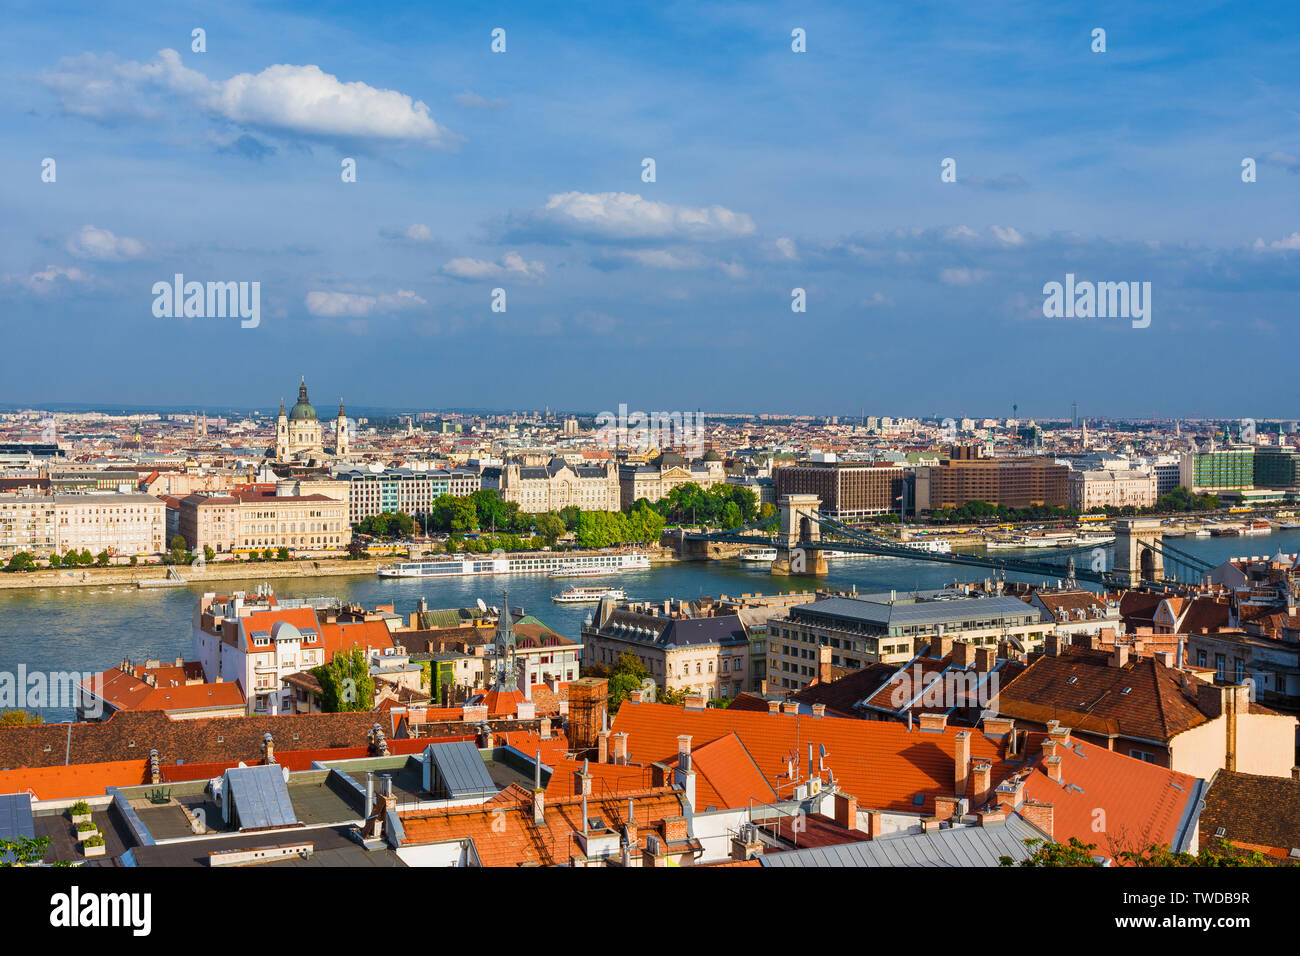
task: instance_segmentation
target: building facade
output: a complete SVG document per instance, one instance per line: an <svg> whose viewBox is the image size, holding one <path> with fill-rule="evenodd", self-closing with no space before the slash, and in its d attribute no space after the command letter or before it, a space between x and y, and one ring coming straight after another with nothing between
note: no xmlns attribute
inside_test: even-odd
<svg viewBox="0 0 1300 956"><path fill-rule="evenodd" d="M1050 459L1034 457L1012 458L946 458L936 466L920 466L916 469L915 488L915 508L918 513L963 506L973 500L1013 508L1025 508L1033 506L1066 507L1069 502L1069 468Z"/></svg>
<svg viewBox="0 0 1300 956"><path fill-rule="evenodd" d="M1088 470L1069 472L1069 507L1081 511L1111 507L1116 508L1128 507L1143 508L1154 506L1157 496L1157 482L1153 473L1136 470Z"/></svg>
<svg viewBox="0 0 1300 956"><path fill-rule="evenodd" d="M575 506L587 511L621 511L621 495L618 468L612 460L602 464L572 466L556 456L543 467L524 466L517 463L507 463L501 470L498 491L503 500L517 503L521 511L527 513L543 513Z"/></svg>
<svg viewBox="0 0 1300 956"><path fill-rule="evenodd" d="M166 551L166 506L161 499L142 494L53 494L56 548L61 552L87 550L94 556L106 549L111 555L152 555Z"/></svg>
<svg viewBox="0 0 1300 956"><path fill-rule="evenodd" d="M899 497L903 494L904 468L897 466L880 465L868 462L810 461L774 469L773 476L775 501L788 494L813 494L821 498L821 512L839 520L851 520L899 510Z"/></svg>

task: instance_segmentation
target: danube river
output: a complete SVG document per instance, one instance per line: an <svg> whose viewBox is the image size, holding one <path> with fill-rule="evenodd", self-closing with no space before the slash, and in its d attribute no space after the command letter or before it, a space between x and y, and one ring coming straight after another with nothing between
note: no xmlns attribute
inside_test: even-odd
<svg viewBox="0 0 1300 956"><path fill-rule="evenodd" d="M6 676L26 672L97 671L116 665L125 656L139 663L149 658L172 660L179 656L192 657L192 615L202 587L139 590L132 586L0 590L0 697L5 697ZM826 578L772 578L765 566L741 567L735 562L673 564L617 576L631 601L826 587L857 588L860 592L907 591L984 578L980 569L901 559L853 558L832 560ZM593 580L554 581L542 576L472 577L441 579L383 579L371 576L277 579L274 589L283 597L333 596L368 607L391 603L404 616L414 609L420 596L433 608L472 606L479 597L490 605L501 605L503 588L509 588L509 604L526 608L560 633L575 639L592 606L562 606L551 603L551 596L569 584L593 584ZM1300 530L1243 538L1180 538L1171 545L1214 564L1236 555L1300 552ZM261 581L252 576L247 581L221 581L220 591L253 590ZM70 719L68 707L49 707L41 712L47 721ZM1035 557L1044 551L995 551L995 556ZM14 706L12 701L0 699L0 707Z"/></svg>

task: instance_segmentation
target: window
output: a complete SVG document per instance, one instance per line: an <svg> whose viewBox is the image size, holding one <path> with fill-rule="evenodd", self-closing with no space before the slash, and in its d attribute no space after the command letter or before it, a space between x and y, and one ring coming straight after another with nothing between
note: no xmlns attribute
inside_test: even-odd
<svg viewBox="0 0 1300 956"><path fill-rule="evenodd" d="M1129 756L1146 762L1154 762L1154 755L1150 752L1133 749L1129 749Z"/></svg>

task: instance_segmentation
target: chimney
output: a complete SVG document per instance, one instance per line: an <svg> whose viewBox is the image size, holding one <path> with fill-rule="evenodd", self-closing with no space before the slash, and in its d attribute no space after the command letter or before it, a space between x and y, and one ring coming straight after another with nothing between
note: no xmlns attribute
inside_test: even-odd
<svg viewBox="0 0 1300 956"><path fill-rule="evenodd" d="M799 714L799 704L795 701L787 701L781 703L781 710L783 714L791 715L792 714Z"/></svg>
<svg viewBox="0 0 1300 956"><path fill-rule="evenodd" d="M540 787L534 787L532 790L532 818L535 826L541 826L544 822L545 800L545 789Z"/></svg>
<svg viewBox="0 0 1300 956"><path fill-rule="evenodd" d="M603 764L609 762L609 742L610 732L607 730L602 730L597 735L597 762Z"/></svg>
<svg viewBox="0 0 1300 956"><path fill-rule="evenodd" d="M1059 784L1063 782L1062 771L1062 756L1055 754L1044 759L1044 769L1050 779Z"/></svg>
<svg viewBox="0 0 1300 956"><path fill-rule="evenodd" d="M1001 737L1013 732L1014 722L1011 718L996 716L983 717L982 724L983 733L989 737Z"/></svg>
<svg viewBox="0 0 1300 956"><path fill-rule="evenodd" d="M954 796L937 796L935 799L935 809L934 818L939 821L950 821L956 814L959 798Z"/></svg>
<svg viewBox="0 0 1300 956"><path fill-rule="evenodd" d="M879 811L868 811L866 815L867 819L867 827L866 832L869 839L877 839L881 837L883 833L883 813Z"/></svg>
<svg viewBox="0 0 1300 956"><path fill-rule="evenodd" d="M663 849L662 842L657 834L653 833L647 836L646 845L642 857L643 861L642 865L646 867L667 867L667 856Z"/></svg>
<svg viewBox="0 0 1300 956"><path fill-rule="evenodd" d="M640 690L630 691L627 698L627 702L638 704L642 702L642 693Z"/></svg>
<svg viewBox="0 0 1300 956"><path fill-rule="evenodd" d="M1129 646L1117 643L1111 654L1109 661L1109 666L1116 668L1122 668L1127 665L1129 658Z"/></svg>
<svg viewBox="0 0 1300 956"><path fill-rule="evenodd" d="M626 765L628 762L628 732L620 732L613 735L613 753L612 762L619 765Z"/></svg>
<svg viewBox="0 0 1300 956"><path fill-rule="evenodd" d="M820 718L825 716L826 705L823 703L816 703L812 705L812 713L814 717Z"/></svg>
<svg viewBox="0 0 1300 956"><path fill-rule="evenodd" d="M964 797L966 793L971 761L971 746L970 733L963 729L955 737L954 759L955 763L954 784L954 792L957 797Z"/></svg>
<svg viewBox="0 0 1300 956"><path fill-rule="evenodd" d="M685 696L684 701L684 708L690 710L704 710L706 705L705 698L702 694L694 693Z"/></svg>
<svg viewBox="0 0 1300 956"><path fill-rule="evenodd" d="M678 741L678 768L684 771L689 771L691 768L691 741L692 739L690 735L679 735L677 739Z"/></svg>
<svg viewBox="0 0 1300 956"><path fill-rule="evenodd" d="M835 822L840 826L848 830L858 830L857 807L857 801L855 797L842 791L836 791L833 796L833 814Z"/></svg>
<svg viewBox="0 0 1300 956"><path fill-rule="evenodd" d="M943 635L939 635L931 641L929 652L929 656L940 660L946 657L954 651L954 641L952 637Z"/></svg>
<svg viewBox="0 0 1300 956"><path fill-rule="evenodd" d="M987 673L993 670L996 665L996 649L991 647L981 647L976 650L975 657L975 668L978 673Z"/></svg>
<svg viewBox="0 0 1300 956"><path fill-rule="evenodd" d="M991 775L992 765L991 761L981 759L974 762L972 777L972 805L976 807L982 806L987 802L991 786Z"/></svg>
<svg viewBox="0 0 1300 956"><path fill-rule="evenodd" d="M1027 800L1018 811L1022 817L1046 834L1050 839L1054 839L1054 804Z"/></svg>
<svg viewBox="0 0 1300 956"><path fill-rule="evenodd" d="M1174 669L1176 662L1176 653L1172 651L1162 651L1155 655L1161 664L1168 669Z"/></svg>
<svg viewBox="0 0 1300 956"><path fill-rule="evenodd" d="M921 731L942 732L945 730L947 721L947 713L920 713L919 718L920 727Z"/></svg>
<svg viewBox="0 0 1300 956"><path fill-rule="evenodd" d="M975 647L971 643L964 641L957 641L952 646L952 660L953 666L964 668L968 667L974 661L975 655Z"/></svg>
<svg viewBox="0 0 1300 956"><path fill-rule="evenodd" d="M274 743L272 733L266 732L263 739L263 750L264 760L266 764L271 764L275 763Z"/></svg>
<svg viewBox="0 0 1300 956"><path fill-rule="evenodd" d="M1053 657L1057 657L1061 655L1062 647L1062 642L1060 636L1056 634L1048 634L1044 641L1044 650L1045 656Z"/></svg>
<svg viewBox="0 0 1300 956"><path fill-rule="evenodd" d="M592 795L592 776L589 771L588 766L588 761L584 759L582 771L575 771L575 789L577 794L585 797Z"/></svg>
<svg viewBox="0 0 1300 956"><path fill-rule="evenodd" d="M767 702L768 704L768 710L769 714L776 714L781 712L781 702L775 700L771 700Z"/></svg>
<svg viewBox="0 0 1300 956"><path fill-rule="evenodd" d="M624 839L627 846L632 849L636 848L638 844L638 828L635 815L635 807L633 799L628 797L627 816L624 824L623 833Z"/></svg>
<svg viewBox="0 0 1300 956"><path fill-rule="evenodd" d="M1070 746L1070 740L1071 728L1062 726L1056 721L1052 721L1048 727L1048 735L1050 739L1058 745L1063 748Z"/></svg>
<svg viewBox="0 0 1300 956"><path fill-rule="evenodd" d="M539 728L539 736L543 739L548 739L552 736L551 721L551 717L544 717L540 719Z"/></svg>
<svg viewBox="0 0 1300 956"><path fill-rule="evenodd" d="M374 805L374 773L371 771L366 771L365 811L364 818L369 819L373 813Z"/></svg>

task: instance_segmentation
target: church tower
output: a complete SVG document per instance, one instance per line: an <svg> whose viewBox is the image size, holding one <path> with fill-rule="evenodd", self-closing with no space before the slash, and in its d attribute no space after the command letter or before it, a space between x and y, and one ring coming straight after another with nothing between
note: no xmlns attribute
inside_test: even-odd
<svg viewBox="0 0 1300 956"><path fill-rule="evenodd" d="M279 462L287 459L289 447L289 436L288 419L282 398L277 419L276 432L275 457Z"/></svg>
<svg viewBox="0 0 1300 956"><path fill-rule="evenodd" d="M344 411L343 402L341 398L335 425L335 446L334 453L337 458L346 458L349 453L349 441L348 426Z"/></svg>

